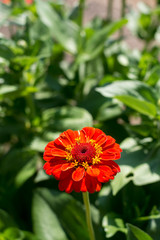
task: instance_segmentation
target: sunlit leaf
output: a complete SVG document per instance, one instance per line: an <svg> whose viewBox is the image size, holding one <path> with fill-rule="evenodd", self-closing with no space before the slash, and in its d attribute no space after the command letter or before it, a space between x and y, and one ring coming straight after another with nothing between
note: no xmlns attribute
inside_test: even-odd
<svg viewBox="0 0 160 240"><path fill-rule="evenodd" d="M131 224L127 224L128 231L127 240L143 240L141 239L148 240L153 240L150 236L139 228Z"/></svg>

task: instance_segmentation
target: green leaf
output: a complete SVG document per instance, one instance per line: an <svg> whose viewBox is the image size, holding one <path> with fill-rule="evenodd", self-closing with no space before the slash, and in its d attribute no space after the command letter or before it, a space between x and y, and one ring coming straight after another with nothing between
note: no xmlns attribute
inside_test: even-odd
<svg viewBox="0 0 160 240"><path fill-rule="evenodd" d="M126 19L122 19L119 21L111 23L108 25L99 30L95 31L95 34L90 38L86 41L86 44L81 54L78 56L77 61L79 63L92 60L96 58L103 50L104 49L104 45L109 36L118 30L122 27L127 23L127 21Z"/></svg>
<svg viewBox="0 0 160 240"><path fill-rule="evenodd" d="M5 85L1 87L0 92L0 101L4 100L5 98L14 99L18 97L25 96L31 93L33 93L37 91L37 88L30 86L24 87L24 88L14 85L16 86L10 85Z"/></svg>
<svg viewBox="0 0 160 240"><path fill-rule="evenodd" d="M86 43L86 52L91 53L93 52L91 51L95 51L96 48L104 44L104 43L109 36L118 30L128 22L128 20L126 19L122 19L116 22L110 23L110 24L95 32L95 33Z"/></svg>
<svg viewBox="0 0 160 240"><path fill-rule="evenodd" d="M155 117L157 112L156 106L152 103L142 100L140 100L134 97L130 96L117 96L116 98L122 102L129 107L137 111L142 114L153 117Z"/></svg>
<svg viewBox="0 0 160 240"><path fill-rule="evenodd" d="M157 98L156 91L152 88L146 84L142 82L135 80L127 80L123 81L116 81L112 83L105 86L96 88L96 90L104 96L110 98L112 98L120 96L129 96L137 98L137 99L150 102L154 104L157 104Z"/></svg>
<svg viewBox="0 0 160 240"><path fill-rule="evenodd" d="M126 185L132 180L133 180L133 171L132 167L128 166L121 166L121 172L118 174L117 175L113 181L111 181L111 184L113 195L115 195Z"/></svg>
<svg viewBox="0 0 160 240"><path fill-rule="evenodd" d="M128 231L127 240L144 240L142 239L147 240L153 240L149 235L137 227L131 224L127 224Z"/></svg>
<svg viewBox="0 0 160 240"><path fill-rule="evenodd" d="M96 90L102 94L104 96L110 98L115 98L121 101L128 106L137 111L143 114L148 116L155 117L157 112L156 106L157 102L157 96L155 90L150 87L144 83L143 83L139 81L131 81L127 80L125 81L116 81L106 86L97 88Z"/></svg>
<svg viewBox="0 0 160 240"><path fill-rule="evenodd" d="M56 191L52 191L42 188L44 189L39 189L35 192L33 200L33 207L32 211L33 219L33 225L34 231L40 240L58 240L63 240L67 239L74 240L82 240L80 239L89 240L88 236L87 229L85 221L85 215L82 207L80 203L74 199L71 195L65 193L61 193ZM65 232L67 233L68 237L66 236Z"/></svg>
<svg viewBox="0 0 160 240"><path fill-rule="evenodd" d="M153 86L159 81L160 77L160 67L158 66L153 67L148 73L147 73L145 77L146 81L146 83L152 86Z"/></svg>
<svg viewBox="0 0 160 240"><path fill-rule="evenodd" d="M0 232L1 232L5 229L9 227L16 227L16 225L11 217L8 213L1 209L0 210Z"/></svg>
<svg viewBox="0 0 160 240"><path fill-rule="evenodd" d="M159 158L160 150L158 150L153 154L150 156L148 156L149 152L148 154L144 153L143 149L138 150L134 147L133 146L133 150L129 152L123 150L121 158L118 163L119 164L121 169L121 173L117 175L113 181L112 181L111 185L114 195L116 195L119 190L131 181L133 181L134 185L141 186L153 183L158 182L160 181L160 173Z"/></svg>
<svg viewBox="0 0 160 240"><path fill-rule="evenodd" d="M3 236L5 239L10 240L38 240L32 233L25 231L21 231L20 229L16 228L11 227L13 228L8 228L4 231Z"/></svg>
<svg viewBox="0 0 160 240"><path fill-rule="evenodd" d="M40 240L63 240L67 240L67 237L59 222L59 221L56 215L52 210L48 203L40 196L36 194L34 195L33 204L33 224L34 230L39 239Z"/></svg>
<svg viewBox="0 0 160 240"><path fill-rule="evenodd" d="M9 228L5 230L3 234L3 236L7 238L7 239L14 240L23 240L24 238L24 233L17 228Z"/></svg>
<svg viewBox="0 0 160 240"><path fill-rule="evenodd" d="M10 61L14 56L14 54L10 49L10 48L4 45L0 44L0 57L4 58L5 59Z"/></svg>
<svg viewBox="0 0 160 240"><path fill-rule="evenodd" d="M39 16L42 23L46 25L50 31L51 35L68 51L73 54L77 53L76 37L78 33L77 25L74 25L72 21L66 20L61 19L59 15L56 12L51 6L50 4L45 1L40 0L36 0L36 6L37 12Z"/></svg>
<svg viewBox="0 0 160 240"><path fill-rule="evenodd" d="M53 109L49 109L43 112L43 116L44 128L46 128L50 130L61 132L67 130L67 129L78 130L86 126L92 126L92 117L88 111L82 108L77 107L65 106L63 107L61 107Z"/></svg>
<svg viewBox="0 0 160 240"><path fill-rule="evenodd" d="M46 130L42 136L41 134L38 138L37 136L32 140L30 144L30 148L33 150L35 150L39 152L43 152L45 147L48 143L49 142L54 140L59 137L59 136L61 132L46 132Z"/></svg>
<svg viewBox="0 0 160 240"><path fill-rule="evenodd" d="M1 178L5 179L7 186L10 185L17 187L15 188L19 187L36 172L36 168L37 156L35 151L29 150L20 149L16 149L8 153L2 160L0 164L0 172Z"/></svg>
<svg viewBox="0 0 160 240"><path fill-rule="evenodd" d="M125 227L123 220L118 216L114 213L108 213L103 219L102 226L103 226L106 233L106 238L108 238L112 237L119 231L126 234L127 233L127 229Z"/></svg>

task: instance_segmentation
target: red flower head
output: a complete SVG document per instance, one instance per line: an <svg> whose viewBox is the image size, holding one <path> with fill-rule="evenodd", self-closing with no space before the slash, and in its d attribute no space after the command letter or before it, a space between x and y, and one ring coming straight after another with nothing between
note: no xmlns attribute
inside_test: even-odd
<svg viewBox="0 0 160 240"><path fill-rule="evenodd" d="M30 5L31 4L33 3L33 0L25 0L26 4Z"/></svg>
<svg viewBox="0 0 160 240"><path fill-rule="evenodd" d="M99 129L97 129L90 127L86 127L79 131L73 131L69 129L61 134L58 138L53 141L49 142L45 148L44 156L44 160L47 161L44 166L45 170L48 175L52 175L59 181L59 189L68 193L72 192L73 190L76 192L84 192L88 191L88 192L92 193L100 191L101 187L101 183L107 182L111 179L114 179L114 177L120 170L118 164L113 161L119 159L121 150L119 144L115 143L115 139L110 136L105 135L105 133Z"/></svg>
<svg viewBox="0 0 160 240"><path fill-rule="evenodd" d="M11 0L0 0L0 2L2 2L4 4L10 4L11 2Z"/></svg>

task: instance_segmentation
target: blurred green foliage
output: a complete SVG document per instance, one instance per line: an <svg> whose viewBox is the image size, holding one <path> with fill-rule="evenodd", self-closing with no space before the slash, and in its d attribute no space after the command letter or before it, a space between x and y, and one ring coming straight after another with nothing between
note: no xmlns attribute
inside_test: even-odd
<svg viewBox="0 0 160 240"><path fill-rule="evenodd" d="M46 175L42 169L44 162L42 156L46 144L57 137L61 132L70 128L77 130L85 126L92 126L100 128L108 134L113 136L121 145L123 151L121 160L117 162L121 166L121 171L111 183L105 184L100 192L91 196L93 221L97 239L102 240L106 238L126 240L160 240L160 158L160 68L159 64L160 56L159 44L160 38L160 5L153 10L143 3L139 4L139 12L130 11L125 18L112 22L97 17L83 27L84 1L80 1L78 5L71 10L61 1L51 1L35 0L33 4L27 5L22 1L13 0L11 4L7 5L0 3L0 26L8 30L10 37L0 34L0 158L0 240L89 240L81 195L76 193L70 195L58 192L57 183L53 178ZM117 34L126 24L143 44L143 49L130 49L126 43L124 33Z"/></svg>

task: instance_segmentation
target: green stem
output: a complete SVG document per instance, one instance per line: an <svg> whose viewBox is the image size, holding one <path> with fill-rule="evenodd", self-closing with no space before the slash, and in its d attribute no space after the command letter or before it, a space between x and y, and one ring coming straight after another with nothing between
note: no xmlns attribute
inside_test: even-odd
<svg viewBox="0 0 160 240"><path fill-rule="evenodd" d="M124 18L125 14L126 4L126 0L122 0L122 4L121 13L121 18Z"/></svg>
<svg viewBox="0 0 160 240"><path fill-rule="evenodd" d="M81 29L83 26L83 20L85 5L85 0L80 0L79 5L79 14L78 23Z"/></svg>
<svg viewBox="0 0 160 240"><path fill-rule="evenodd" d="M113 7L113 1L115 0L108 0L107 11L107 19L108 21L112 21Z"/></svg>
<svg viewBox="0 0 160 240"><path fill-rule="evenodd" d="M88 192L83 192L83 198L85 206L86 212L86 219L89 233L90 239L91 240L95 240L95 236L92 223L91 216L90 204L89 200L89 196Z"/></svg>
<svg viewBox="0 0 160 240"><path fill-rule="evenodd" d="M125 16L126 4L126 0L122 0L121 3L122 1L121 14L121 18L124 18ZM120 32L121 37L123 37L123 27L122 29L121 27Z"/></svg>

